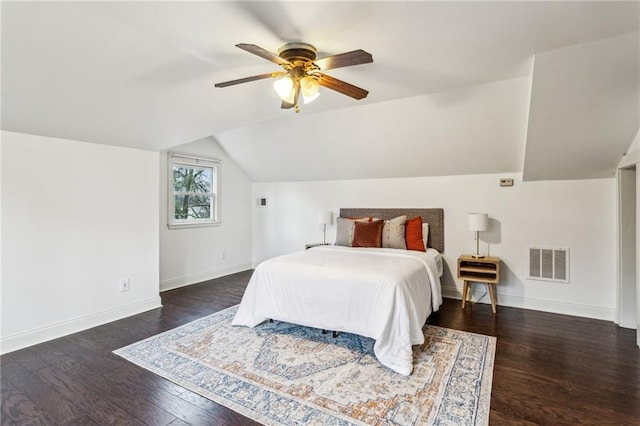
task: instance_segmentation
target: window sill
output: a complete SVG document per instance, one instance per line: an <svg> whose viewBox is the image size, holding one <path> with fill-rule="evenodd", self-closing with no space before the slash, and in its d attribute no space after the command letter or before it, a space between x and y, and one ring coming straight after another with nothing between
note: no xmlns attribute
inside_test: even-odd
<svg viewBox="0 0 640 426"><path fill-rule="evenodd" d="M183 223L171 223L167 224L168 229L186 229L191 228L212 227L216 227L221 225L220 221L215 222L205 222Z"/></svg>

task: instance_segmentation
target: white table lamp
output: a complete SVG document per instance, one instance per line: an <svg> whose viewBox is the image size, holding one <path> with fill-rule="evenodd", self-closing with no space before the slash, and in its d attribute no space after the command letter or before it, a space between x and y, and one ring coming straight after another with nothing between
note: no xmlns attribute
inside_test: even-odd
<svg viewBox="0 0 640 426"><path fill-rule="evenodd" d="M470 230L475 231L476 247L476 254L472 256L475 258L483 258L484 256L479 254L479 231L486 231L488 227L488 214L484 213L468 213L468 225Z"/></svg>
<svg viewBox="0 0 640 426"><path fill-rule="evenodd" d="M318 223L323 226L323 244L326 245L326 229L327 225L331 225L332 223L333 215L331 211L322 211L318 213Z"/></svg>

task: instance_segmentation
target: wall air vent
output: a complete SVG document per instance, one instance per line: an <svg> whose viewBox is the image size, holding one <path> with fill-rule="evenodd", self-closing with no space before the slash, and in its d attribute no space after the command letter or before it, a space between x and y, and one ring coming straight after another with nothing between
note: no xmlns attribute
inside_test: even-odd
<svg viewBox="0 0 640 426"><path fill-rule="evenodd" d="M569 248L564 248L529 247L529 279L538 280L569 283Z"/></svg>

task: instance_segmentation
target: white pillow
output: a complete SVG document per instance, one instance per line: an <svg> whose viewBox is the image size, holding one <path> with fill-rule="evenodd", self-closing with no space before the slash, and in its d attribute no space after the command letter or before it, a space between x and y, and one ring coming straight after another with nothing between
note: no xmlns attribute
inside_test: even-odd
<svg viewBox="0 0 640 426"><path fill-rule="evenodd" d="M385 220L382 235L382 247L385 248L406 249L405 232L405 227L407 218L406 214L389 220Z"/></svg>

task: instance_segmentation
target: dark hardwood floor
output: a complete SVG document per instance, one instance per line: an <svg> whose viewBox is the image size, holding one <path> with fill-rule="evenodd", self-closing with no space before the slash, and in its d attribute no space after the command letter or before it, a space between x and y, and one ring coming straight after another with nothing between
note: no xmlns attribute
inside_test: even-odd
<svg viewBox="0 0 640 426"><path fill-rule="evenodd" d="M257 423L111 354L113 350L238 303L252 272L248 271L199 284L162 293L163 308L138 315L1 356L0 371L2 399L1 425L128 425L252 425ZM490 424L547 425L640 425L640 352L635 345L635 331L620 328L609 322L498 306L498 315L492 315L490 305L470 305L463 312L458 301L447 299L439 312L428 319L430 324L478 333L497 336L497 344L491 402Z"/></svg>

